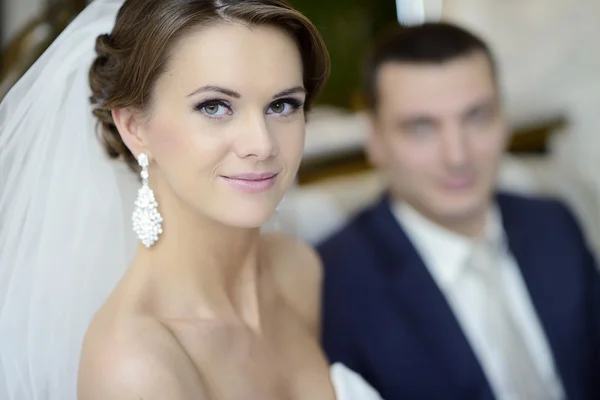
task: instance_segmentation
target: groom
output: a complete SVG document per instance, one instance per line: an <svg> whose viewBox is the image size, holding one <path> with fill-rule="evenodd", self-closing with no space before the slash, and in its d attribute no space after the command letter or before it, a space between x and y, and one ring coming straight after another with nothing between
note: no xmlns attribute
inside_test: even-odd
<svg viewBox="0 0 600 400"><path fill-rule="evenodd" d="M560 202L495 193L496 176L507 138L493 57L485 43L469 32L449 24L433 23L396 31L377 45L366 71L366 92L369 101L372 126L366 148L369 158L389 179L389 191L374 205L358 214L349 224L317 247L325 265L323 304L323 344L331 362L342 362L366 378L386 400L427 399L510 399L539 400L600 398L600 277L593 258L571 213Z"/></svg>

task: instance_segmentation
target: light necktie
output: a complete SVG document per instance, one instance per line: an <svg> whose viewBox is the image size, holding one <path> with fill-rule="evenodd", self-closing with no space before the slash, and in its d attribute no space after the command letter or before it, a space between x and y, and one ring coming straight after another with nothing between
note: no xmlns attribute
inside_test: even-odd
<svg viewBox="0 0 600 400"><path fill-rule="evenodd" d="M520 400L547 400L552 398L534 363L530 352L507 304L506 295L502 282L498 253L495 248L488 243L479 242L474 245L470 260L470 265L481 279L485 295L485 319L486 333L503 356L504 364L504 370L510 382L512 393L511 399Z"/></svg>

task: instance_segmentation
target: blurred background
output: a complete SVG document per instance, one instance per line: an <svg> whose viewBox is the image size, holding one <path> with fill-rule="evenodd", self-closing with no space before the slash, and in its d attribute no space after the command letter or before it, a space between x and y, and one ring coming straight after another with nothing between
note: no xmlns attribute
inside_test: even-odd
<svg viewBox="0 0 600 400"><path fill-rule="evenodd" d="M600 0L291 0L292 4L311 18L322 32L332 57L332 75L308 124L305 158L298 177L298 186L286 198L280 217L289 229L311 242L316 242L340 225L357 209L375 198L384 183L366 162L362 148L366 124L360 90L360 72L364 55L373 37L393 24L411 24L440 19L456 22L474 31L487 40L498 57L502 88L513 135L501 173L499 185L506 190L562 197L569 203L579 217L596 251L600 253L600 76L600 24L596 21L600 11ZM82 0L0 0L0 100L71 20L90 1Z"/></svg>

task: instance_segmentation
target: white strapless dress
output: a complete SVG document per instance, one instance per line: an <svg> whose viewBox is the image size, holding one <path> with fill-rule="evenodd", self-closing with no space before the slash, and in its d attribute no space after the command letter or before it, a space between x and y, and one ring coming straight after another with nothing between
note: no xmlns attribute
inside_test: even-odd
<svg viewBox="0 0 600 400"><path fill-rule="evenodd" d="M331 378L336 394L337 400L383 400L374 388L371 387L361 376L340 363L336 363L331 366L330 371Z"/></svg>

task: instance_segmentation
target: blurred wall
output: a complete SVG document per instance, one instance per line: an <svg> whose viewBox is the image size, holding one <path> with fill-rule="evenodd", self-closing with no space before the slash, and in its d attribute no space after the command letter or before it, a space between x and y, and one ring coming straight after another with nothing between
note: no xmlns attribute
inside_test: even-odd
<svg viewBox="0 0 600 400"><path fill-rule="evenodd" d="M35 18L40 15L46 3L46 0L0 0L2 9L0 14L2 19L0 26L1 32L0 38L2 39L1 47L4 48L26 24L30 22Z"/></svg>

